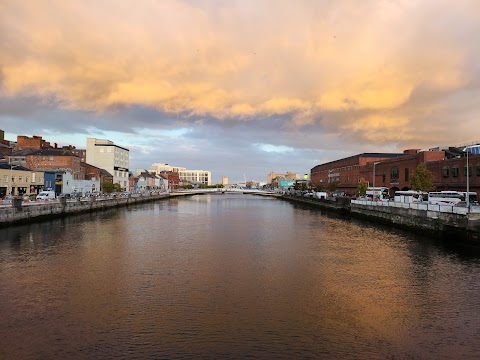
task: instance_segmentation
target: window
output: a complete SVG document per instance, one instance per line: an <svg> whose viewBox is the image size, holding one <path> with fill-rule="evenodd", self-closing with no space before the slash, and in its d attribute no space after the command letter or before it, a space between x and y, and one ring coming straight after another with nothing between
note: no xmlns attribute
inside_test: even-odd
<svg viewBox="0 0 480 360"><path fill-rule="evenodd" d="M23 176L19 176L18 178L18 182L23 182Z"/></svg>
<svg viewBox="0 0 480 360"><path fill-rule="evenodd" d="M392 167L390 171L390 182L393 183L398 183L399 179L399 171L398 167Z"/></svg>
<svg viewBox="0 0 480 360"><path fill-rule="evenodd" d="M409 180L409 169L407 168L405 168L405 182L408 182Z"/></svg>
<svg viewBox="0 0 480 360"><path fill-rule="evenodd" d="M8 175L4 175L3 178L3 182L8 182Z"/></svg>
<svg viewBox="0 0 480 360"><path fill-rule="evenodd" d="M49 161L53 161L54 159L54 157L53 156L49 156Z"/></svg>
<svg viewBox="0 0 480 360"><path fill-rule="evenodd" d="M382 182L385 183L386 181L386 175L384 172L382 175Z"/></svg>
<svg viewBox="0 0 480 360"><path fill-rule="evenodd" d="M477 164L476 167L476 176L480 176L480 164Z"/></svg>
<svg viewBox="0 0 480 360"><path fill-rule="evenodd" d="M457 166L453 166L452 169L452 176L454 177L458 177L459 175L459 167Z"/></svg>
<svg viewBox="0 0 480 360"><path fill-rule="evenodd" d="M28 183L29 181L29 176L26 176L25 181L26 182Z"/></svg>
<svg viewBox="0 0 480 360"><path fill-rule="evenodd" d="M446 166L442 168L442 175L444 178L448 178L450 174L450 170L448 166Z"/></svg>
<svg viewBox="0 0 480 360"><path fill-rule="evenodd" d="M471 177L472 175L472 164L468 164L468 176ZM467 176L467 166L465 166L464 169L464 175Z"/></svg>

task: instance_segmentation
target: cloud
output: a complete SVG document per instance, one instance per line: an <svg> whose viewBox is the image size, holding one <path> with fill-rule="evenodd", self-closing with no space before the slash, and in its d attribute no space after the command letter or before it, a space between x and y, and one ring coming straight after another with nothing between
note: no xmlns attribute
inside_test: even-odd
<svg viewBox="0 0 480 360"><path fill-rule="evenodd" d="M476 0L447 1L365 0L360 7L356 1L239 1L148 1L92 0L73 2L59 0L41 1L3 0L0 4L0 122L13 133L36 132L77 134L107 133L112 130L129 134L130 143L137 136L140 143L150 128L157 139L169 139L166 132L181 128L177 141L184 139L192 141L183 151L190 153L210 148L225 153L221 146L243 146L235 151L244 151L253 143L303 150L310 161L350 153L433 146L431 142L452 144L480 139L478 124L480 112L476 103L480 95L480 45L477 39L480 28L480 17ZM146 156L149 145L139 150ZM248 141L238 140L243 135Z"/></svg>

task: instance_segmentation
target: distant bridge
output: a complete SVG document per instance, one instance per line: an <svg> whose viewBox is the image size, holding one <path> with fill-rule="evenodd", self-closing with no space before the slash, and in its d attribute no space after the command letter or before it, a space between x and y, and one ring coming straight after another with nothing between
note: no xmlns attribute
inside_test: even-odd
<svg viewBox="0 0 480 360"><path fill-rule="evenodd" d="M170 192L170 196L195 195L214 194L218 195L231 193L240 194L260 195L265 196L272 196L276 197L278 196L282 196L281 194L270 191L254 189L227 188L211 188L207 189L184 189L172 191Z"/></svg>

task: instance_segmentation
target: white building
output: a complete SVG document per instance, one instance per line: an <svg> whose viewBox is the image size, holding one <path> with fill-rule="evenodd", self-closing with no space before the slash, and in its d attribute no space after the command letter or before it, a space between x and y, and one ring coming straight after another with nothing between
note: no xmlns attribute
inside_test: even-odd
<svg viewBox="0 0 480 360"><path fill-rule="evenodd" d="M228 184L228 177L226 176L222 176L222 184L223 186L227 186Z"/></svg>
<svg viewBox="0 0 480 360"><path fill-rule="evenodd" d="M127 191L129 190L129 150L114 144L112 141L108 140L92 138L87 138L86 155L86 162L99 168L104 169L113 175L113 183L118 183L121 187Z"/></svg>
<svg viewBox="0 0 480 360"><path fill-rule="evenodd" d="M169 171L174 172L179 174L179 180L184 182L211 185L211 172L203 170L189 170L183 167L170 166L170 165L162 163L155 163L151 165L150 172L158 174L162 171Z"/></svg>
<svg viewBox="0 0 480 360"><path fill-rule="evenodd" d="M191 183L195 183L207 185L211 185L211 173L210 171L200 170L190 170L186 169L178 172L179 174L179 179Z"/></svg>
<svg viewBox="0 0 480 360"><path fill-rule="evenodd" d="M155 163L153 164L152 164L150 169L149 172L152 172L158 174L163 171L169 171L178 173L181 171L186 170L186 168L182 167L178 167L168 165L170 164L160 163Z"/></svg>

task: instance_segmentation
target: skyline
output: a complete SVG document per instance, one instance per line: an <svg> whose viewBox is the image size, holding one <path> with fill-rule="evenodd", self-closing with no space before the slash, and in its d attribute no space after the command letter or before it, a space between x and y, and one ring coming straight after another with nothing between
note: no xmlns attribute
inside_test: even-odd
<svg viewBox="0 0 480 360"><path fill-rule="evenodd" d="M214 184L227 175L231 181L264 180L269 172L307 173L318 164L365 152L400 152L409 148L427 149L436 146L461 144L480 140L478 99L480 94L480 44L475 39L480 30L480 18L475 1L421 1L364 1L360 7L356 1L319 2L259 1L139 1L134 8L125 1L44 2L5 0L0 5L0 129L5 130L7 139L15 140L17 135L41 136L48 142L85 148L86 137L105 138L130 149L130 169L147 168L155 162L211 171Z"/></svg>

